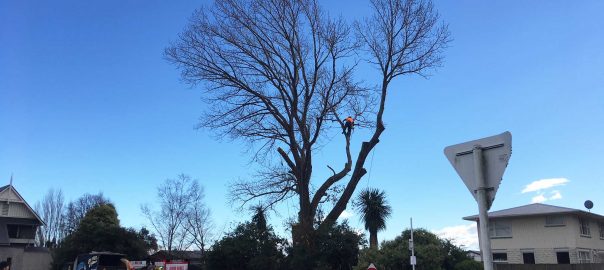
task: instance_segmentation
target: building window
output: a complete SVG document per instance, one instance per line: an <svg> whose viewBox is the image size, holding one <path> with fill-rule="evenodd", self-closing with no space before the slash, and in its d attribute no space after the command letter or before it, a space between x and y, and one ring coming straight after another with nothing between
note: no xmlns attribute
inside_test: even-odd
<svg viewBox="0 0 604 270"><path fill-rule="evenodd" d="M523 263L526 264L535 264L535 258L534 253L530 252L531 253L523 253Z"/></svg>
<svg viewBox="0 0 604 270"><path fill-rule="evenodd" d="M578 259L580 264L589 263L591 263L591 255L590 251L578 251Z"/></svg>
<svg viewBox="0 0 604 270"><path fill-rule="evenodd" d="M11 224L7 225L7 229L9 238L18 239L34 239L35 237L35 228L32 226L28 226L12 225Z"/></svg>
<svg viewBox="0 0 604 270"><path fill-rule="evenodd" d="M20 238L20 229L18 225L6 225L7 227L8 234L9 238Z"/></svg>
<svg viewBox="0 0 604 270"><path fill-rule="evenodd" d="M570 264L570 259L569 252L565 251L567 252L556 252L557 262L559 264Z"/></svg>
<svg viewBox="0 0 604 270"><path fill-rule="evenodd" d="M546 216L545 222L545 226L548 227L561 226L565 226L565 220L564 216Z"/></svg>
<svg viewBox="0 0 604 270"><path fill-rule="evenodd" d="M490 237L493 238L511 238L512 236L512 229L510 224L508 223L503 222L499 221L494 221L489 224Z"/></svg>
<svg viewBox="0 0 604 270"><path fill-rule="evenodd" d="M582 236L586 236L590 237L591 235L589 224L589 223L587 220L583 219L579 219L580 227L580 235Z"/></svg>
<svg viewBox="0 0 604 270"><path fill-rule="evenodd" d="M507 262L507 253L493 253L493 262Z"/></svg>
<svg viewBox="0 0 604 270"><path fill-rule="evenodd" d="M604 223L599 223L600 239L604 240Z"/></svg>

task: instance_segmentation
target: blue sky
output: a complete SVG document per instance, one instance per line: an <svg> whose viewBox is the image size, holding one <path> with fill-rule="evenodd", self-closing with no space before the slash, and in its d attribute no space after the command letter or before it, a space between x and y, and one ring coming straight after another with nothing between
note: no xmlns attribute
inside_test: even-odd
<svg viewBox="0 0 604 270"><path fill-rule="evenodd" d="M153 203L156 186L165 179L184 172L198 179L205 186L207 202L220 229L228 229L233 222L244 220L249 214L234 211L226 199L228 182L252 175L254 166L245 152L248 146L242 143L218 140L211 131L194 128L205 106L200 99L201 89L191 88L180 81L179 72L163 59L163 50L183 28L192 11L208 1L2 1L0 5L0 182L8 183L12 172L16 188L33 205L50 188L61 188L69 201L85 193L102 192L115 202L123 225L138 227L146 223L138 210L141 203ZM392 238L408 226L409 217L413 217L415 226L464 237L460 242L471 246L474 229L460 217L477 213L475 202L442 153L445 146L500 133L509 129L513 135L513 154L492 209L503 209L545 199L547 203L581 209L585 199L594 200L594 212L604 214L603 186L604 89L604 22L601 18L604 1L435 1L441 16L448 23L454 39L446 53L446 62L429 80L413 77L398 79L391 87L385 119L387 128L371 162L366 164L370 173L359 185L385 189L394 212L379 240ZM368 1L338 1L325 3L328 10L349 20L360 18L368 13ZM326 164L341 164L341 142L334 138L318 155L315 172L317 177L328 175ZM286 202L270 217L274 226L281 226L284 219L295 214L295 200ZM369 82L377 78L377 72L365 64L359 68L359 77ZM351 225L362 228L358 218L351 210ZM365 134L357 131L352 141L358 145ZM542 179L555 179L537 182L527 190L527 185Z"/></svg>

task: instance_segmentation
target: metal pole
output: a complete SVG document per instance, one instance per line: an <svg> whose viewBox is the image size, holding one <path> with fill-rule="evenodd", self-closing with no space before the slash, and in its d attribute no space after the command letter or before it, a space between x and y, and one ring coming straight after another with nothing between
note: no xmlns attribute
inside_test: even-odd
<svg viewBox="0 0 604 270"><path fill-rule="evenodd" d="M413 227L412 218L410 218L411 234L411 243L413 243L411 250L412 254L412 257L410 258L414 258L415 257L414 252L414 246L415 246L413 238L414 234L413 236ZM412 270L415 270L415 263L412 262Z"/></svg>
<svg viewBox="0 0 604 270"><path fill-rule="evenodd" d="M474 168L474 172L477 183L477 196L479 211L480 241L481 253L484 266L484 270L493 270L492 254L491 249L491 243L489 233L488 221L487 206L487 193L486 180L484 177L482 147L479 145L475 145L473 149Z"/></svg>

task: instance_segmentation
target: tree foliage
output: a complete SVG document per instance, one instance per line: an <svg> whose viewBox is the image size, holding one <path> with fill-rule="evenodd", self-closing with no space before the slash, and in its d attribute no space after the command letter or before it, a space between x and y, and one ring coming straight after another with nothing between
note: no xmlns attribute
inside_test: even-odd
<svg viewBox="0 0 604 270"><path fill-rule="evenodd" d="M377 189L367 188L359 193L355 207L359 213L364 223L365 229L370 232L370 248L377 248L377 232L386 228L386 220L391 214L391 209L386 200L385 192Z"/></svg>
<svg viewBox="0 0 604 270"><path fill-rule="evenodd" d="M316 230L314 235L316 243L315 248L311 249L303 245L297 245L291 246L288 250L288 258L290 269L349 269L357 263L359 251L359 247L367 245L363 234L350 227L347 220L342 221L331 226ZM319 228L321 221L324 217L321 209L320 209L315 221L315 227Z"/></svg>
<svg viewBox="0 0 604 270"><path fill-rule="evenodd" d="M81 220L82 220L89 210L103 204L111 204L110 200L103 195L100 191L98 194L90 194L86 193L77 199L68 203L64 213L63 214L63 219L65 223L63 228L64 230L64 235L70 234L77 229Z"/></svg>
<svg viewBox="0 0 604 270"><path fill-rule="evenodd" d="M327 232L323 233L320 232L317 242L318 242L318 256L317 269L352 269L353 266L357 265L359 253L359 247L366 244L363 234L358 233L348 225L347 220L331 227Z"/></svg>
<svg viewBox="0 0 604 270"><path fill-rule="evenodd" d="M358 233L345 222L333 226L323 231L317 231L316 250L307 250L302 246L292 246L286 240L279 237L275 234L272 227L267 224L265 212L262 207L255 207L251 222L247 222L239 225L233 231L215 243L207 253L207 265L209 269L346 269L350 269L358 263L359 247L366 244L363 235Z"/></svg>
<svg viewBox="0 0 604 270"><path fill-rule="evenodd" d="M211 250L207 252L207 264L209 269L239 269L243 270L248 269L287 269L285 261L285 255L284 250L287 244L285 240L276 236L271 226L267 225L265 215L263 209L257 209L252 221L240 224L231 232L221 239L213 244Z"/></svg>
<svg viewBox="0 0 604 270"><path fill-rule="evenodd" d="M63 194L61 190L49 189L41 201L37 202L34 208L47 225L41 227L38 231L36 237L36 241L37 245L52 248L56 247L65 237L75 231L83 218L89 210L99 205L110 203L110 200L104 197L102 193L92 194L87 193L72 201L66 204Z"/></svg>
<svg viewBox="0 0 604 270"><path fill-rule="evenodd" d="M157 249L157 244L155 238L144 228L139 231L129 228L121 228L116 210L112 204L101 204L89 210L79 224L75 231L66 236L62 242L53 251L53 265L55 269L60 269L66 263L73 261L77 255L94 251L110 251L125 254L128 258L135 259L142 259L146 258L151 250Z"/></svg>
<svg viewBox="0 0 604 270"><path fill-rule="evenodd" d="M414 239L415 255L417 259L418 269L434 270L447 269L453 270L462 267L461 269L473 264L465 261L473 261L465 251L451 243L451 241L442 239L430 232L424 229L416 229L414 232ZM411 253L409 249L410 230L405 230L393 240L383 241L379 250L377 249L366 249L362 250L358 265L355 269L366 269L370 263L374 263L378 269L395 270L412 270L409 259Z"/></svg>

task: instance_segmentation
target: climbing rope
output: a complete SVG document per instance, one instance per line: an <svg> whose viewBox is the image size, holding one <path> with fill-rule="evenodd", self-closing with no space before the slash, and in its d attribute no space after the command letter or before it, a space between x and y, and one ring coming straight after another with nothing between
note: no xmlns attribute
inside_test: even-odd
<svg viewBox="0 0 604 270"><path fill-rule="evenodd" d="M377 145L376 145L372 151L372 155L370 165L369 173L368 175L367 186L368 188L371 180L371 176L373 164L374 157Z"/></svg>

